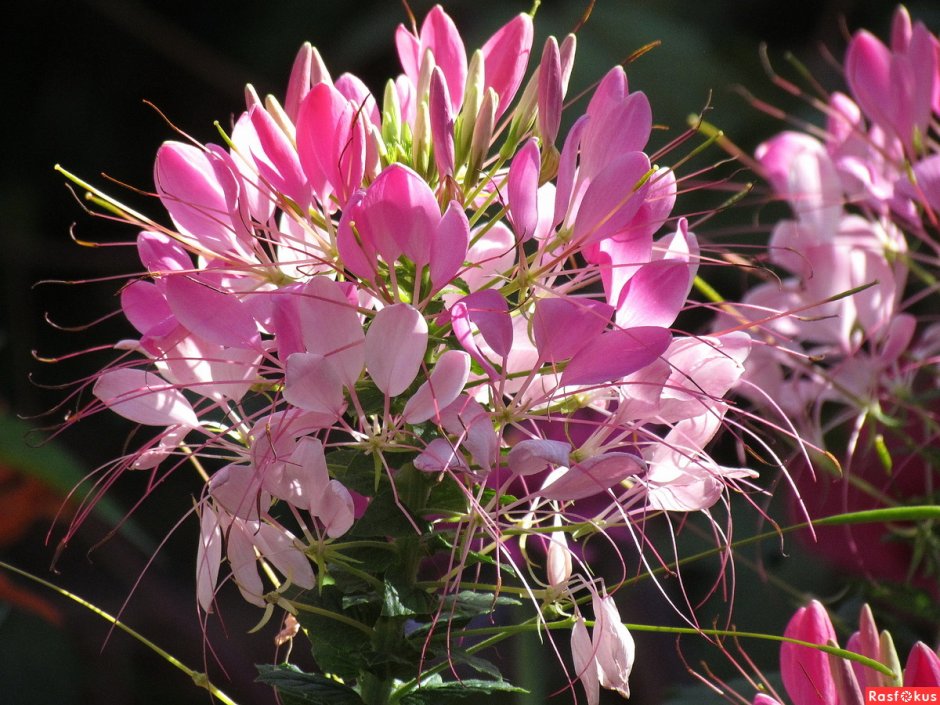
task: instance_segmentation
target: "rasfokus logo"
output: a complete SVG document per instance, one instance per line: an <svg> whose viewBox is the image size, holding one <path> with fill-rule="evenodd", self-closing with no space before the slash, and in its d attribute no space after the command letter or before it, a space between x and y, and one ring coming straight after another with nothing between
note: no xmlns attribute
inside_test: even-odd
<svg viewBox="0 0 940 705"><path fill-rule="evenodd" d="M940 687L912 686L905 687L866 687L865 703L940 703Z"/></svg>

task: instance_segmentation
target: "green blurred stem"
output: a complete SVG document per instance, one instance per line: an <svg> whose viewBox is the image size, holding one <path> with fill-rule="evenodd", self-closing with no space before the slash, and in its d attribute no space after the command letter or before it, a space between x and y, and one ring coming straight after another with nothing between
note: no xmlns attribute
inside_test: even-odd
<svg viewBox="0 0 940 705"><path fill-rule="evenodd" d="M129 635L190 677L194 684L209 691L213 697L226 705L237 705L237 703L210 682L206 674L190 668L166 651L115 617L79 596L41 578L0 560L0 567L48 588L72 600L101 617Z"/></svg>

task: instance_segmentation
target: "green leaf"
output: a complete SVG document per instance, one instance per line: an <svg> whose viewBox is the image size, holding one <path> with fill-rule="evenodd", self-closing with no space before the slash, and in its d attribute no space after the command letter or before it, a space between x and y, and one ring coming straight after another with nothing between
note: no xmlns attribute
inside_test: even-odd
<svg viewBox="0 0 940 705"><path fill-rule="evenodd" d="M333 613L368 626L373 624L378 616L376 606L365 604L350 605L344 609L342 592L336 586L325 586L318 595L314 590L305 594L303 605L298 604L297 620L306 631L311 644L311 650L317 665L322 671L336 675L345 680L354 680L363 668L371 651L371 632L350 627L327 615ZM304 605L314 608L316 612L305 610Z"/></svg>
<svg viewBox="0 0 940 705"><path fill-rule="evenodd" d="M386 617L407 617L430 614L433 610L433 604L431 596L425 591L417 588L405 588L401 590L386 579L384 585L381 616Z"/></svg>
<svg viewBox="0 0 940 705"><path fill-rule="evenodd" d="M511 597L489 593L466 590L446 597L443 615L452 615L456 617L473 617L491 614L497 606L517 606L523 604L518 600Z"/></svg>
<svg viewBox="0 0 940 705"><path fill-rule="evenodd" d="M351 538L390 537L407 537L416 535L415 526L409 519L405 509L397 502L395 496L386 483L382 487L370 503L364 514L353 526L347 536Z"/></svg>
<svg viewBox="0 0 940 705"><path fill-rule="evenodd" d="M289 664L279 665L257 665L259 672L258 681L275 687L282 702L286 705L363 705L363 701L355 690L333 680L317 674L306 673Z"/></svg>
<svg viewBox="0 0 940 705"><path fill-rule="evenodd" d="M326 454L327 467L332 477L338 480L347 487L363 495L370 496L375 493L375 466L373 458L358 450L346 449L338 449Z"/></svg>
<svg viewBox="0 0 940 705"><path fill-rule="evenodd" d="M467 679L461 681L435 682L425 683L416 690L403 696L400 700L401 705L436 705L470 697L479 698L496 693L526 693L527 691L503 680L489 680Z"/></svg>

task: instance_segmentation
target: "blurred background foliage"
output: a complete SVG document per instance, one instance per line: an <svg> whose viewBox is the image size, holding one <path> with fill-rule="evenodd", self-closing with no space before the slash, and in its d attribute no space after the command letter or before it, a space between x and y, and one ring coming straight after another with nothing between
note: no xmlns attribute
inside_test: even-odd
<svg viewBox="0 0 940 705"><path fill-rule="evenodd" d="M317 45L334 76L351 70L380 95L385 79L399 72L392 41L394 27L408 18L398 0L201 0L34 0L5 15L2 29L4 150L0 167L0 270L0 506L0 557L46 577L62 524L45 539L56 514L66 523L72 510L61 498L75 480L121 452L130 429L117 418L93 417L41 449L27 429L57 424L75 400L46 417L31 418L63 401L65 391L53 387L88 375L110 358L110 352L94 352L54 365L41 364L30 353L54 358L112 342L133 332L114 316L89 329L85 326L116 309L120 277L140 269L133 247L82 248L68 238L107 244L132 242L136 234L102 219L89 219L52 165L57 163L99 186L111 179L133 187L107 186L150 215L161 211L152 196L152 158L161 141L176 137L170 123L201 141L218 140L212 121L228 126L243 106L243 86L250 80L261 93L282 94L294 55L303 40ZM627 67L631 89L647 91L660 126L659 147L685 129L687 115L708 109L707 117L747 152L782 126L746 102L737 86L795 114L811 112L772 86L760 64L758 46L767 41L772 62L783 71L785 51L792 51L827 88L841 85L830 56L841 57L847 29L865 26L884 37L895 3L882 0L599 0L580 34L570 96L590 86L611 66L652 41L662 44ZM274 659L273 624L253 638L244 635L258 615L232 600L203 637L193 600L194 520L177 523L191 508L198 482L182 475L170 478L157 496L133 511L133 524L114 523L143 494L148 477L124 477L114 490L114 506L93 516L62 556L53 579L111 611L197 669L205 663L221 686L244 705L274 702L267 688L252 685L254 663ZM8 705L205 703L209 697L172 669L94 616L56 596L0 572L0 699ZM739 566L735 623L779 633L801 594L836 595L845 581L807 558L784 560L777 541L747 555L755 567ZM692 683L672 638L640 635L632 703L654 705L675 695L677 685ZM450 0L444 4L473 48L515 13L530 9L529 0ZM516 662L519 683L534 690L527 703L539 703L563 684L552 654L532 639L501 655ZM536 22L536 47L550 34L562 35L578 24L588 3L574 0L543 0ZM651 584L621 601L627 621L661 623L676 622ZM935 32L940 24L940 9L930 0L907 3ZM721 221L716 235L753 230L754 212L740 212L740 222ZM686 586L710 586L715 566L700 565L685 573ZM773 670L777 649L758 647L749 652ZM695 668L703 653L686 638L681 655ZM433 3L411 0L418 21ZM82 284L36 284L46 280L99 281ZM704 701L698 692L685 701Z"/></svg>

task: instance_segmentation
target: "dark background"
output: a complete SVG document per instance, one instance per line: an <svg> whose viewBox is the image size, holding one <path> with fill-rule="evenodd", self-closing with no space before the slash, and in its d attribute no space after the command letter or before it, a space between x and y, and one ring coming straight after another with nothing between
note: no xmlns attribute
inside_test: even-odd
<svg viewBox="0 0 940 705"><path fill-rule="evenodd" d="M37 284L45 280L87 281L132 273L140 266L131 247L84 248L68 239L71 226L77 239L105 243L132 242L136 232L87 216L52 165L58 164L159 218L157 201L109 183L102 174L145 191L152 189L152 159L158 145L175 134L151 103L177 127L204 141L216 140L213 120L226 125L244 108L243 85L251 81L260 92L282 95L295 52L305 39L317 46L335 77L347 70L360 75L379 96L385 80L399 72L392 37L396 24L407 20L401 4L393 0L281 2L146 0L35 1L8 9L1 23L3 148L0 152L0 411L28 417L26 428L9 418L0 450L0 468L64 468L58 480L87 472L120 452L128 431L117 419L91 419L54 440L68 460L25 447L21 430L60 422L65 409L34 419L62 400L68 391L45 388L87 376L110 355L94 353L55 365L41 364L30 353L53 357L112 342L132 332L116 318L75 333L45 323L45 314L59 327L83 327L115 309L120 279L76 285ZM655 120L671 130L657 135L660 145L683 129L687 115L712 105L708 118L748 151L780 127L749 105L735 85L796 113L809 111L771 86L759 63L758 43L768 41L775 66L784 71L783 52L791 49L827 87L840 83L822 45L841 58L846 28L865 26L885 37L894 3L875 0L790 1L768 0L601 0L581 32L570 95L574 95L639 47L660 39L663 45L629 67L630 86L650 95ZM126 530L91 552L110 524L100 517L90 520L60 561L60 576L47 571L54 549L42 543L59 500L30 495L18 528L0 548L0 557L69 587L115 613L135 588L123 614L131 624L195 668L214 658L202 644L217 649L232 683L212 665L213 677L243 705L273 702L267 689L251 689L252 662L273 659L272 625L255 638L243 634L260 615L241 610L234 595L221 627L215 619L210 639L204 641L192 599L195 525L191 519L170 532L191 506L198 484L188 477L172 478L167 487L133 514L133 531ZM184 676L84 610L45 590L15 579L58 613L59 625L0 592L0 701L11 704L36 703L206 703L209 696L188 684ZM644 642L638 668L635 704L661 702L673 678L687 679L671 638ZM452 0L443 4L461 29L468 47L476 47L516 12L529 10L529 1ZM577 23L587 4L568 0L544 0L535 21L537 52L548 33L562 35ZM767 583L751 579L743 588L745 610L750 593L768 630L780 629L793 601L761 602ZM130 477L119 482L115 498L125 510L142 494L146 479ZM940 23L940 10L925 0L907 5L935 31ZM522 659L551 668L553 656L528 645ZM792 577L802 590L826 590L827 584L802 572ZM167 543L138 584L154 546L168 536ZM639 603L627 617L637 621L656 621ZM419 22L432 3L416 0L410 3ZM528 668L528 681L537 683L543 670ZM656 604L652 592L641 599Z"/></svg>

